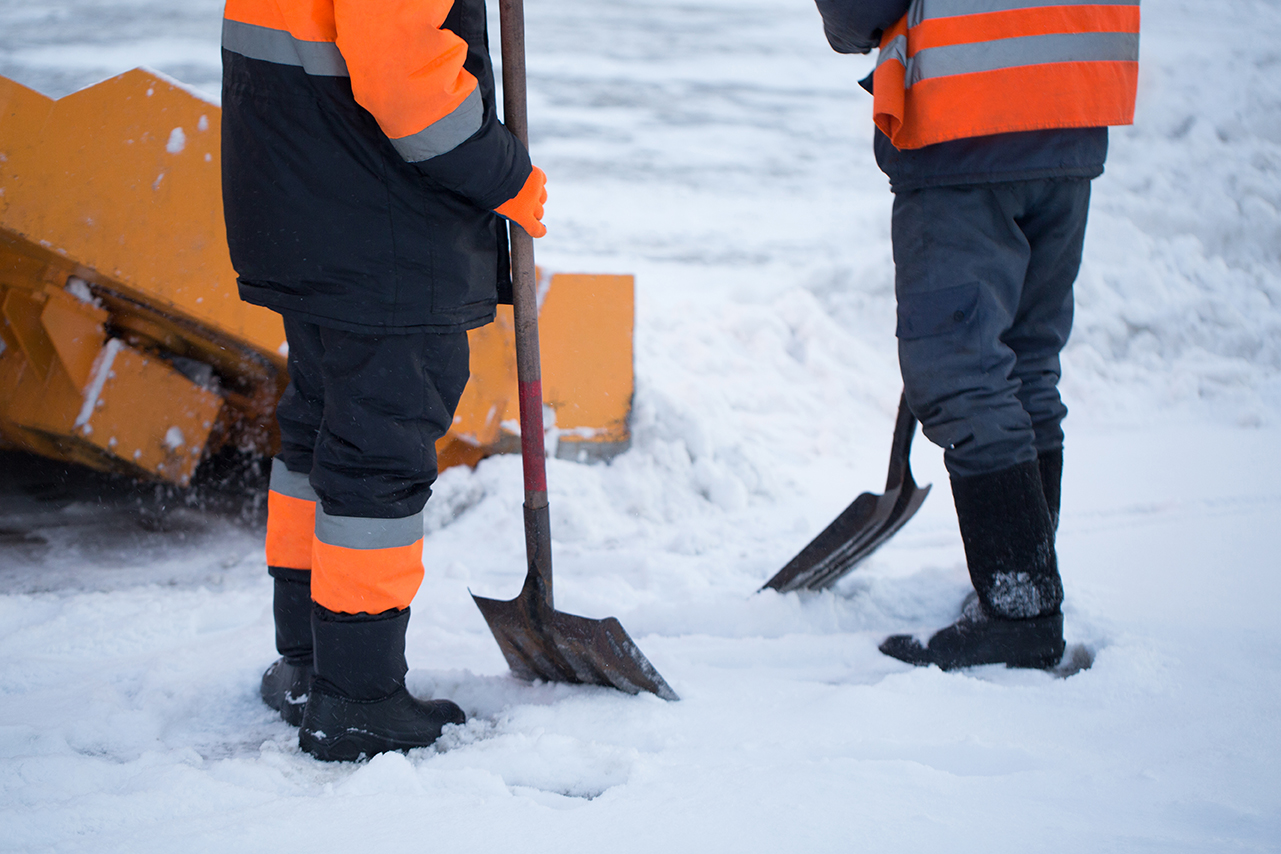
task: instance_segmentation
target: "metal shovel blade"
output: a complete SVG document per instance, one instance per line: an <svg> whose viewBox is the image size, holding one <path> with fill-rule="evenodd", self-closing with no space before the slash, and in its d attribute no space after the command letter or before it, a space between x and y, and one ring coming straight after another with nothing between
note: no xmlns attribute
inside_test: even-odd
<svg viewBox="0 0 1281 854"><path fill-rule="evenodd" d="M592 619L548 609L543 604L536 573L531 572L520 595L512 600L497 600L472 595L491 630L513 674L527 681L541 680L611 687L633 695L647 690L666 700L673 701L680 699L635 644L616 618Z"/></svg>
<svg viewBox="0 0 1281 854"><path fill-rule="evenodd" d="M925 499L931 487L918 487L911 473L909 459L911 440L915 431L916 421L901 398L895 426L885 493L879 495L868 492L861 494L831 523L761 588L787 592L802 589L818 590L830 587L883 544L915 514Z"/></svg>
<svg viewBox="0 0 1281 854"><path fill-rule="evenodd" d="M909 474L909 479L897 493L897 497L888 513L876 515L884 517L875 527L870 526L846 545L835 558L824 562L809 578L804 586L811 590L825 589L833 585L852 570L895 534L917 511L930 491L931 486L919 487L911 480ZM886 502L882 500L879 504L882 509Z"/></svg>

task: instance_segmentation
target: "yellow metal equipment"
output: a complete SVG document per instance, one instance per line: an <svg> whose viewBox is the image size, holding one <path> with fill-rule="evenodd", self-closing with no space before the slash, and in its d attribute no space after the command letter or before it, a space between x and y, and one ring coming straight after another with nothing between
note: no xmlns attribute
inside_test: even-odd
<svg viewBox="0 0 1281 854"><path fill-rule="evenodd" d="M228 444L249 453L270 454L275 446L273 408L287 380L283 329L277 314L239 301L226 246L220 196L218 106L157 73L137 69L55 101L0 76L0 443L99 468L187 485L200 461ZM632 391L633 279L629 276L558 274L547 277L541 317L545 401L553 411L560 456L599 459L626 448ZM437 446L442 469L511 448L517 420L513 330L510 307L500 307L498 323L471 332L472 376L450 432Z"/></svg>

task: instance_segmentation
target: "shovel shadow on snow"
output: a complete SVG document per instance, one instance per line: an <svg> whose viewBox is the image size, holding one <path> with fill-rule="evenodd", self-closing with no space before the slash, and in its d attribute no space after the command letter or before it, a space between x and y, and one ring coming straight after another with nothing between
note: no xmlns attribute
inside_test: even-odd
<svg viewBox="0 0 1281 854"><path fill-rule="evenodd" d="M604 701L623 700L630 702L644 701L649 695L627 695L611 688L591 685L547 682L543 681L526 682L508 673L494 676L477 675L465 670L435 671L411 670L406 679L406 685L414 695L423 698L448 698L461 706L469 719L495 720L509 709L524 706L551 706L567 700L599 699Z"/></svg>

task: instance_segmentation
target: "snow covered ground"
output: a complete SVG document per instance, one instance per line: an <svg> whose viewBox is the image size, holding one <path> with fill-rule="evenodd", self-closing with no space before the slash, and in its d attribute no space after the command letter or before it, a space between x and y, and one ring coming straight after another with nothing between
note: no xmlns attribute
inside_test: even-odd
<svg viewBox="0 0 1281 854"><path fill-rule="evenodd" d="M260 528L225 513L184 508L140 527L123 521L146 495L63 503L55 515L16 521L38 535L0 549L0 851L418 851L1281 851L1281 98L1281 5L1274 0L1168 0L1144 4L1143 66L1137 125L1113 132L1108 171L1097 183L1065 380L1070 416L1060 547L1068 640L1095 662L1070 678L993 667L955 673L907 668L876 652L887 632L936 628L952 618L968 585L939 450L918 440L912 465L936 489L916 518L866 565L821 596L753 592L858 492L881 487L897 393L887 188L871 157L868 99L854 86L872 60L831 54L809 0L530 0L531 149L550 176L549 235L536 248L551 269L637 274L635 447L609 465L549 464L559 607L588 616L616 615L683 700L513 681L468 594L514 596L523 575L519 460L508 456L444 474L429 508L426 574L409 632L410 688L459 701L472 719L433 749L332 767L298 753L295 733L257 700L258 675L275 656ZM0 0L0 72L56 97L143 63L215 92L220 7L216 0Z"/></svg>

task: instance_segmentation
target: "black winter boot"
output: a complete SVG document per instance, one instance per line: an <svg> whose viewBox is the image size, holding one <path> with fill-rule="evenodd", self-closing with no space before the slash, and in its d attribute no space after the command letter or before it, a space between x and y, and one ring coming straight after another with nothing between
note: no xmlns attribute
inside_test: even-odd
<svg viewBox="0 0 1281 854"><path fill-rule="evenodd" d="M885 654L916 665L936 664L944 669L998 663L1014 667L1049 668L1058 663L1064 649L1060 608L1063 594L1054 551L1054 532L1037 462L1032 461L990 474L952 479L952 488L970 575L977 595L967 601L957 622L933 635L924 647L912 636L899 635L889 638L879 647Z"/></svg>
<svg viewBox="0 0 1281 854"><path fill-rule="evenodd" d="M312 614L316 672L299 733L299 745L304 752L324 761L352 761L384 752L428 746L438 740L445 724L462 724L466 719L460 707L447 700L419 701L407 692L404 683L407 667L404 656L405 633L410 610L393 610L377 615L335 613L316 605Z"/></svg>
<svg viewBox="0 0 1281 854"><path fill-rule="evenodd" d="M951 484L970 575L979 598L988 614L999 619L1023 619L1058 614L1063 595L1054 546L1054 532L1037 462L1032 461L989 474L951 479Z"/></svg>
<svg viewBox="0 0 1281 854"><path fill-rule="evenodd" d="M283 719L291 725L298 726L301 722L313 675L310 584L310 572L296 569L269 567L269 572L274 579L273 611L276 630L276 647L282 657L272 664L263 675L260 689L262 698L268 706L280 712Z"/></svg>
<svg viewBox="0 0 1281 854"><path fill-rule="evenodd" d="M1058 664L1064 653L1062 613L1041 617L1016 620L997 619L987 615L976 593L971 593L964 602L960 618L953 624L935 633L924 647L914 636L897 635L887 638L878 648L885 654L911 664L921 666L936 665L945 670L988 664L1004 663L1009 667L1048 669Z"/></svg>

